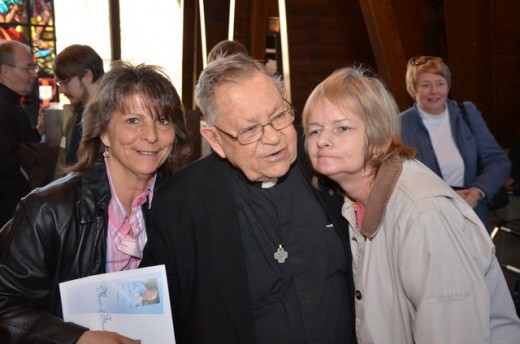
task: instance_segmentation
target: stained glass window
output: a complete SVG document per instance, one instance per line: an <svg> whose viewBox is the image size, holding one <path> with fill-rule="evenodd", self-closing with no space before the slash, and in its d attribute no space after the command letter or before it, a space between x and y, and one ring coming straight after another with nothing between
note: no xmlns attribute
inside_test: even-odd
<svg viewBox="0 0 520 344"><path fill-rule="evenodd" d="M56 98L56 87L53 76L52 65L56 51L56 40L54 26L54 9L52 0L0 0L0 40L17 40L30 46L34 55L35 62L39 68L39 86L31 96L26 101L29 103L37 103L39 97L41 102L50 102Z"/></svg>

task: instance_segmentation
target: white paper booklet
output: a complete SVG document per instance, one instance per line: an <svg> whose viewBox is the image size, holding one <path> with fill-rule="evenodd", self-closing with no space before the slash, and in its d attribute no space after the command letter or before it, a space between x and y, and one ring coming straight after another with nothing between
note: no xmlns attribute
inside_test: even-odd
<svg viewBox="0 0 520 344"><path fill-rule="evenodd" d="M97 275L60 283L60 288L64 320L76 323L92 330L100 330L116 332L133 339L140 339L143 344L168 343L175 343L173 324L165 269L163 265L131 270Z"/></svg>

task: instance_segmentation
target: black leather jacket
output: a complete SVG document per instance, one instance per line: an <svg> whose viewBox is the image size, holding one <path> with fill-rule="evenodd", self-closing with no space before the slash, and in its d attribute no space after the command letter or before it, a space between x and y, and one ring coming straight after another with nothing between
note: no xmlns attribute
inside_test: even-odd
<svg viewBox="0 0 520 344"><path fill-rule="evenodd" d="M66 323L61 319L62 311L58 283L105 272L106 244L110 189L103 159L99 159L91 168L83 173L72 173L44 187L33 191L21 201L11 222L6 224L0 231L0 343L74 343L87 329L72 323Z"/></svg>

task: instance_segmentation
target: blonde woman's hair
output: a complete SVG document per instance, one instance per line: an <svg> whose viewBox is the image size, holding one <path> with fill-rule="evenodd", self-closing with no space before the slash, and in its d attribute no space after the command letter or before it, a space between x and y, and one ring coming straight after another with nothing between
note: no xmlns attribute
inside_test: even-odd
<svg viewBox="0 0 520 344"><path fill-rule="evenodd" d="M393 97L380 80L367 69L360 66L343 68L335 71L315 88L310 95L303 109L302 120L305 134L308 134L309 117L311 109L317 104L326 100L341 111L346 111L354 107L360 111L361 118L365 125L365 155L364 160L365 166L376 173L383 162L387 160L400 160L412 158L414 154L414 149L403 144L400 136L399 109Z"/></svg>
<svg viewBox="0 0 520 344"><path fill-rule="evenodd" d="M406 79L406 88L410 96L414 99L417 91L417 80L421 74L428 73L439 75L446 79L449 90L451 87L451 73L448 67L440 57L428 56L418 56L410 59L407 64Z"/></svg>

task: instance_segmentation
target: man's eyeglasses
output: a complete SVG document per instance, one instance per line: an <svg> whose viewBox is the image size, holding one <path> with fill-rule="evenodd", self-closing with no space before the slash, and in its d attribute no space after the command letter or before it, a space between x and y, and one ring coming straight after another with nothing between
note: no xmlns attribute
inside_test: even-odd
<svg viewBox="0 0 520 344"><path fill-rule="evenodd" d="M58 87L63 86L67 86L67 84L75 77L73 76L70 77L62 80L58 79L56 80L56 84Z"/></svg>
<svg viewBox="0 0 520 344"><path fill-rule="evenodd" d="M22 67L15 65L11 64L7 64L10 66L14 68L17 68L23 70L27 73L33 72L38 73L40 69L38 65L35 64L27 66L28 67Z"/></svg>
<svg viewBox="0 0 520 344"><path fill-rule="evenodd" d="M221 129L215 125L214 127L218 130L232 139L239 142L242 145L247 145L255 142L260 140L263 136L264 132L264 128L269 125L275 130L279 131L287 127L293 123L295 118L294 108L292 107L276 115L270 119L268 123L264 124L257 124L238 131L236 135L233 135Z"/></svg>
<svg viewBox="0 0 520 344"><path fill-rule="evenodd" d="M410 59L408 63L409 66L419 66L427 63L431 61L436 61L440 62L443 60L439 57L431 56L421 56L419 57L415 57Z"/></svg>

